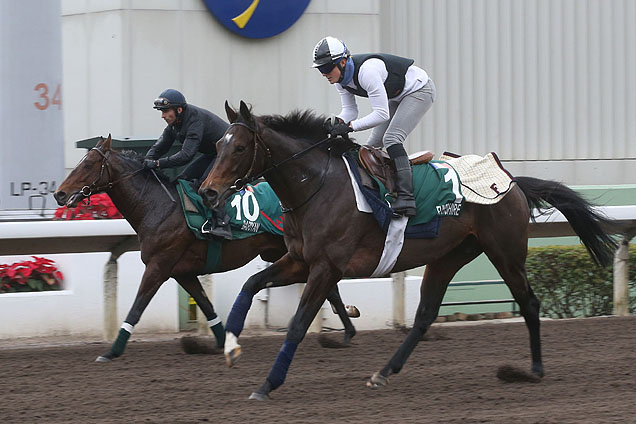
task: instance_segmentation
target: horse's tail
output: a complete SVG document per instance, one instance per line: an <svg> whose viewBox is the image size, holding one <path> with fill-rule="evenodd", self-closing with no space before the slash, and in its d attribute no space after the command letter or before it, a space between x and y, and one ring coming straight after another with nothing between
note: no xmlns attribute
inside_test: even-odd
<svg viewBox="0 0 636 424"><path fill-rule="evenodd" d="M594 262L598 265L606 266L612 264L614 253L617 248L617 244L613 237L606 232L603 227L610 228L614 226L613 220L594 210L594 206L574 191L563 184L555 181L544 180L530 177L516 177L515 180L525 195L530 209L546 209L548 204L559 210L566 218L587 249Z"/></svg>

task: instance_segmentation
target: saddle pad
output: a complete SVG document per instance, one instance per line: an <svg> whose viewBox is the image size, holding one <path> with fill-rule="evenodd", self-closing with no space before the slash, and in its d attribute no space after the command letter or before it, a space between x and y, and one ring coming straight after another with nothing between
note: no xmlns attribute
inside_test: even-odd
<svg viewBox="0 0 636 424"><path fill-rule="evenodd" d="M232 239L243 239L257 234L266 232L277 235L283 235L283 214L280 202L268 183L260 183L254 186L249 185L243 190L233 195L226 204L225 209L226 213L230 218L230 224L232 232ZM187 224L198 239L204 240L209 239L201 233L201 228L206 221L213 218L213 212L204 205L201 197L188 181L179 179L177 187Z"/></svg>
<svg viewBox="0 0 636 424"><path fill-rule="evenodd" d="M432 163L413 166L414 190L418 212L416 216L409 219L405 232L405 238L429 238L438 236L441 223L438 219L442 216L458 216L461 210L463 198L460 191L459 181L455 172L449 167L443 168ZM367 201L369 208L385 233L387 232L393 216L393 212L389 205L391 198L388 194L385 187L375 178L376 188L372 188L362 182L361 176L366 174L366 170L360 169L356 154L347 153L343 155L352 178Z"/></svg>
<svg viewBox="0 0 636 424"><path fill-rule="evenodd" d="M439 159L446 162L454 168L460 178L462 188L462 192L467 202L487 205L499 202L507 193L512 185L513 180L511 175L502 165L496 154L492 152L483 157L476 155L469 155L459 156L449 152L445 152Z"/></svg>

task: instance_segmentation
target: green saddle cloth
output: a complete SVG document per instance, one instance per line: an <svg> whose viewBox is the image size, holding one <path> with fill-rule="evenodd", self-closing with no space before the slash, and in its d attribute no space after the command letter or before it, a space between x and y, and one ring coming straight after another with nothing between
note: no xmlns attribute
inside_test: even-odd
<svg viewBox="0 0 636 424"><path fill-rule="evenodd" d="M226 204L225 209L230 218L230 223L232 234L232 239L242 239L264 232L283 236L283 217L282 208L279 200L268 183L264 182L256 185L249 185L243 190L233 195ZM212 211L205 206L201 197L188 181L178 179L178 190L187 224L197 238L203 240L208 239L201 233L201 228L205 222L213 217Z"/></svg>
<svg viewBox="0 0 636 424"><path fill-rule="evenodd" d="M233 195L227 203L225 208L226 212L231 218L230 223L233 240L246 238L257 234L266 232L283 236L283 217L281 203L268 183L260 183L253 186L249 185L243 190ZM187 180L178 180L177 188L188 227L192 230L197 239L209 240L205 272L210 273L214 272L221 260L221 241L207 238L201 231L203 224L213 217L212 211L204 205L201 197Z"/></svg>
<svg viewBox="0 0 636 424"><path fill-rule="evenodd" d="M431 161L430 163L412 166L414 194L417 208L417 215L410 218L408 222L409 226L428 223L437 216L459 216L463 202L463 198L459 176L448 163L441 161ZM373 177L380 187L380 197L390 202L394 200L388 193L385 187L377 178Z"/></svg>

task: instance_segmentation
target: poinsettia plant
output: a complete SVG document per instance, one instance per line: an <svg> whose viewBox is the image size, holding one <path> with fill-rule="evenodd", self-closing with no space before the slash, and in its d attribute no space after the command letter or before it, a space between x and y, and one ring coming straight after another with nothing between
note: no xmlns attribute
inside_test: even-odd
<svg viewBox="0 0 636 424"><path fill-rule="evenodd" d="M18 262L11 264L0 264L0 293L39 291L60 290L64 279L63 275L58 269L54 261L46 258L32 256L33 260L27 260Z"/></svg>
<svg viewBox="0 0 636 424"><path fill-rule="evenodd" d="M106 193L91 195L89 203L87 198L80 202L76 208L69 208L64 206L57 209L53 219L58 220L83 220L106 219L119 219L123 217L117 209L110 198Z"/></svg>

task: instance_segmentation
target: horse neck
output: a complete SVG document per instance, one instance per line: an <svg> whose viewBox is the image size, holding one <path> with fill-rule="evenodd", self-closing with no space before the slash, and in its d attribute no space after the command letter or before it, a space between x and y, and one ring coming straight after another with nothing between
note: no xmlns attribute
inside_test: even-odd
<svg viewBox="0 0 636 424"><path fill-rule="evenodd" d="M174 212L176 203L171 201L157 180L150 172L146 171L116 183L107 192L119 211L141 237L144 228L156 228L166 217ZM118 161L112 161L112 179L116 181L137 171L140 166L136 163L129 163L123 157ZM171 189L173 197L177 200L177 194ZM171 188L166 184L167 189Z"/></svg>
<svg viewBox="0 0 636 424"><path fill-rule="evenodd" d="M321 188L322 179L327 171L331 176L340 164L335 157L329 158L323 147L317 147L298 158L284 164L279 168L265 175L266 178L281 201L284 207L289 208L296 207ZM300 141L269 130L267 136L263 140L270 150L272 165L280 163L311 145ZM329 164L329 170L326 169Z"/></svg>

